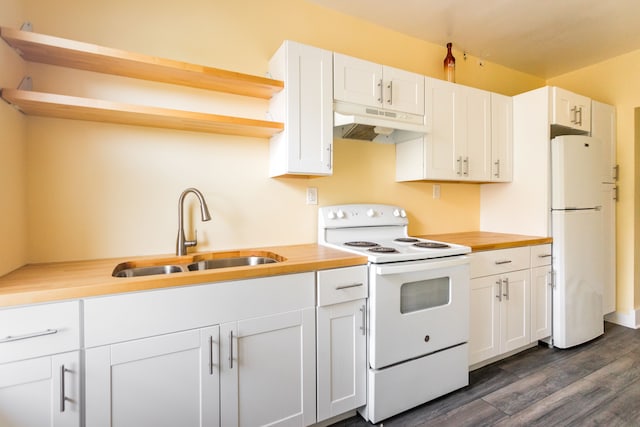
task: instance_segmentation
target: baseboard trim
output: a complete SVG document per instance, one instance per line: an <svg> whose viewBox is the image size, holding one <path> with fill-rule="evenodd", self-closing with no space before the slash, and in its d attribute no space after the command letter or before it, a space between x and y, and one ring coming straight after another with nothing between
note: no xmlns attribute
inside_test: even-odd
<svg viewBox="0 0 640 427"><path fill-rule="evenodd" d="M604 317L606 321L630 328L635 329L640 329L640 310L633 310L627 313L622 313L617 311L608 314Z"/></svg>

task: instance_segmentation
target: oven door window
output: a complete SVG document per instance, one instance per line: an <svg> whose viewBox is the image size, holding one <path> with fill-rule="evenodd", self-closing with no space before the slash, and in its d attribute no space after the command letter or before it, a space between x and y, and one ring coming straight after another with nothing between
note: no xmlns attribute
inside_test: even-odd
<svg viewBox="0 0 640 427"><path fill-rule="evenodd" d="M450 282L450 277L439 277L437 278L410 282L402 284L400 289L401 297L400 311L403 314L429 309L450 304L451 299Z"/></svg>

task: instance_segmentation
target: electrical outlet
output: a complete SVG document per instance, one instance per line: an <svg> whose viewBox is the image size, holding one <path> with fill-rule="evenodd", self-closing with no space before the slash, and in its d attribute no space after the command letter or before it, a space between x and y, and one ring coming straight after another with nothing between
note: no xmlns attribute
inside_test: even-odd
<svg viewBox="0 0 640 427"><path fill-rule="evenodd" d="M313 187L308 187L306 191L306 204L309 205L317 205L318 203L318 192L317 188Z"/></svg>

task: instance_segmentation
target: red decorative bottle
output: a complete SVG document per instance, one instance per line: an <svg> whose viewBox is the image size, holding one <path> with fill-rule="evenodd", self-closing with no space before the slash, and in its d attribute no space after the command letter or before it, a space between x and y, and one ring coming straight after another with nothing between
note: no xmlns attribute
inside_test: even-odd
<svg viewBox="0 0 640 427"><path fill-rule="evenodd" d="M447 54L444 60L444 72L446 80L450 82L455 82L455 58L452 54L452 43L447 43Z"/></svg>

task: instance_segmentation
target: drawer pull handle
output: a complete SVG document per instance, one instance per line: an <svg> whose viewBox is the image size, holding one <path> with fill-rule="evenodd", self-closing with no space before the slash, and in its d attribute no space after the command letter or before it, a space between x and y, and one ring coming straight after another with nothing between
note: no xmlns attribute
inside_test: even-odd
<svg viewBox="0 0 640 427"><path fill-rule="evenodd" d="M508 264L512 262L511 260L502 260L500 261L495 261L496 266L497 265Z"/></svg>
<svg viewBox="0 0 640 427"><path fill-rule="evenodd" d="M359 287L364 285L365 284L361 282L359 283L355 283L340 285L336 286L335 289L338 290L346 289L355 287Z"/></svg>
<svg viewBox="0 0 640 427"><path fill-rule="evenodd" d="M5 343L32 338L49 335L57 333L59 331L56 329L46 329L48 330L31 333L21 335L11 336L7 336L0 339L0 344Z"/></svg>
<svg viewBox="0 0 640 427"><path fill-rule="evenodd" d="M549 254L541 254L537 256L540 258L545 258L550 257L553 255Z"/></svg>

